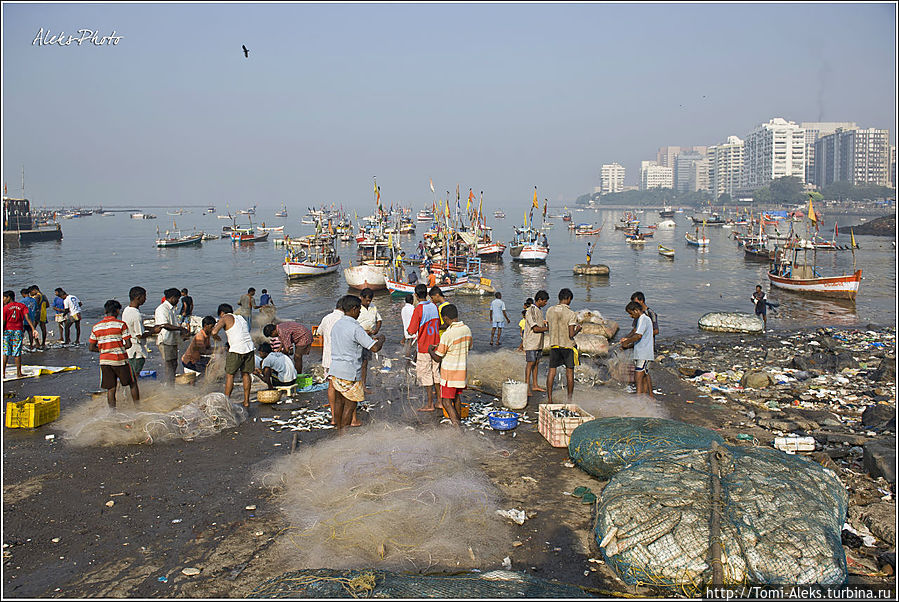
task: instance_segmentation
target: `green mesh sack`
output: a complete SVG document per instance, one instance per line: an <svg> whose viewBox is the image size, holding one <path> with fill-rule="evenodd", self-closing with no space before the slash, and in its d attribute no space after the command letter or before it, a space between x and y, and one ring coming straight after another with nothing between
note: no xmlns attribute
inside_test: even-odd
<svg viewBox="0 0 899 602"><path fill-rule="evenodd" d="M549 581L510 571L494 571L483 573L468 573L456 575L433 575L403 574L371 569L352 570L313 569L289 572L264 582L250 593L249 598L442 598L582 598L591 597L578 587Z"/></svg>
<svg viewBox="0 0 899 602"><path fill-rule="evenodd" d="M633 464L615 474L599 497L594 532L604 557L626 583L661 586L685 596L701 595L707 585L843 585L847 579L847 566L840 536L848 504L847 492L833 472L817 464L775 450L724 446L713 465L710 450L682 450ZM717 534L712 532L712 512L717 506L720 519ZM720 573L715 577L713 549L720 554Z"/></svg>
<svg viewBox="0 0 899 602"><path fill-rule="evenodd" d="M723 444L723 439L715 432L701 427L666 419L641 417L615 417L595 419L578 426L571 434L569 445L569 456L580 468L592 475L605 480L632 462L659 457L675 450L701 448L706 449L714 442Z"/></svg>

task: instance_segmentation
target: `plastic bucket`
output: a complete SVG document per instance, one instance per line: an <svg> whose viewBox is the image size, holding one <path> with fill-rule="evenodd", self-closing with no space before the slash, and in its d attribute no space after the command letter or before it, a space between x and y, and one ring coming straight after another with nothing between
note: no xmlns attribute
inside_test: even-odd
<svg viewBox="0 0 899 602"><path fill-rule="evenodd" d="M493 411L488 414L488 420L491 427L495 430L510 430L515 428L518 424L519 415L515 412Z"/></svg>
<svg viewBox="0 0 899 602"><path fill-rule="evenodd" d="M502 403L504 407L515 410L524 409L527 405L528 400L527 391L527 384L522 382L505 382L502 386Z"/></svg>

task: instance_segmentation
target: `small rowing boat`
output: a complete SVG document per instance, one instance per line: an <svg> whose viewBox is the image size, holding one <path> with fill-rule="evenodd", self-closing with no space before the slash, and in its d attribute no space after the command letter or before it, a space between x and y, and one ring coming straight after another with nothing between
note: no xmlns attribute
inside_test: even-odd
<svg viewBox="0 0 899 602"><path fill-rule="evenodd" d="M658 250L659 254L665 257L670 259L674 259L675 255L675 250L670 248L665 247L662 245L658 245Z"/></svg>

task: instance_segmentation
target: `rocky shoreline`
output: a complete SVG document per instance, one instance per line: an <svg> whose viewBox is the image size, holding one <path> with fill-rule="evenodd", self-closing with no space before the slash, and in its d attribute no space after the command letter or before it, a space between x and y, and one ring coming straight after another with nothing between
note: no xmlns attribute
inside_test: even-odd
<svg viewBox="0 0 899 602"><path fill-rule="evenodd" d="M71 446L56 422L35 430L7 429L4 438L4 595L16 597L245 597L263 581L293 568L276 551L289 530L279 499L255 477L260 467L290 452L292 432L273 430L271 420L285 410L261 405L251 420L207 439L154 445ZM850 493L850 506L843 541L849 563L850 583L895 584L895 328L871 326L862 329L825 328L746 335L698 332L688 339L659 340L652 384L661 392L654 403L626 393L621 383L577 380L576 396L603 410L603 415L660 415L714 429L730 444L771 447L776 436L813 436L816 450L799 454L832 469ZM484 571L510 566L513 570L574 585L594 594L667 595L651 588L626 586L603 559L593 537L594 509L569 495L578 485L599 493L605 484L569 463L567 448L552 448L537 431L536 405L545 399L531 398L526 411L530 419L506 434L485 429L481 434L499 451L480 465L502 496L501 507L522 509L527 517L523 525L511 525L512 537L491 559L471 558L472 566ZM96 387L96 359L84 347L52 350L24 357L26 363L83 366L83 370L5 383L5 390L17 399L36 394L62 394L62 414L74 412ZM415 387L410 394L396 381L400 350L394 342L381 355L393 359L395 371L383 373L373 366L369 384L375 391L362 423L388 420L408 429L443 429L439 417L414 411L420 404ZM317 430L299 435L299 450L333 437L334 430ZM324 402L324 391L301 396L299 405L319 409ZM472 402L499 405L494 396L475 391L466 394ZM509 376L521 380L523 358L508 363ZM454 567L436 565L429 572L452 572ZM493 353L480 342L475 351ZM199 574L182 573L184 568L199 569ZM306 361L318 363L317 350Z"/></svg>
<svg viewBox="0 0 899 602"><path fill-rule="evenodd" d="M778 437L813 437L815 450L800 454L833 470L849 491L850 505L843 542L851 562L860 563L873 574L883 571L891 575L895 569L895 484L896 478L895 329L869 325L865 329L821 328L788 332L769 332L764 335L702 336L693 341L680 341L661 345L659 363L678 375L681 380L694 386L712 407L725 408L730 416L717 426L724 438L770 447Z"/></svg>

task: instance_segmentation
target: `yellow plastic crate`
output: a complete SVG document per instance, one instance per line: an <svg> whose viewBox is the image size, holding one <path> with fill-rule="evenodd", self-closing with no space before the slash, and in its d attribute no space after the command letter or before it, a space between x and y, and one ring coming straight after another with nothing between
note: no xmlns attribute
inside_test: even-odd
<svg viewBox="0 0 899 602"><path fill-rule="evenodd" d="M18 402L8 402L6 408L6 428L34 428L56 420L60 414L60 396L34 396Z"/></svg>

